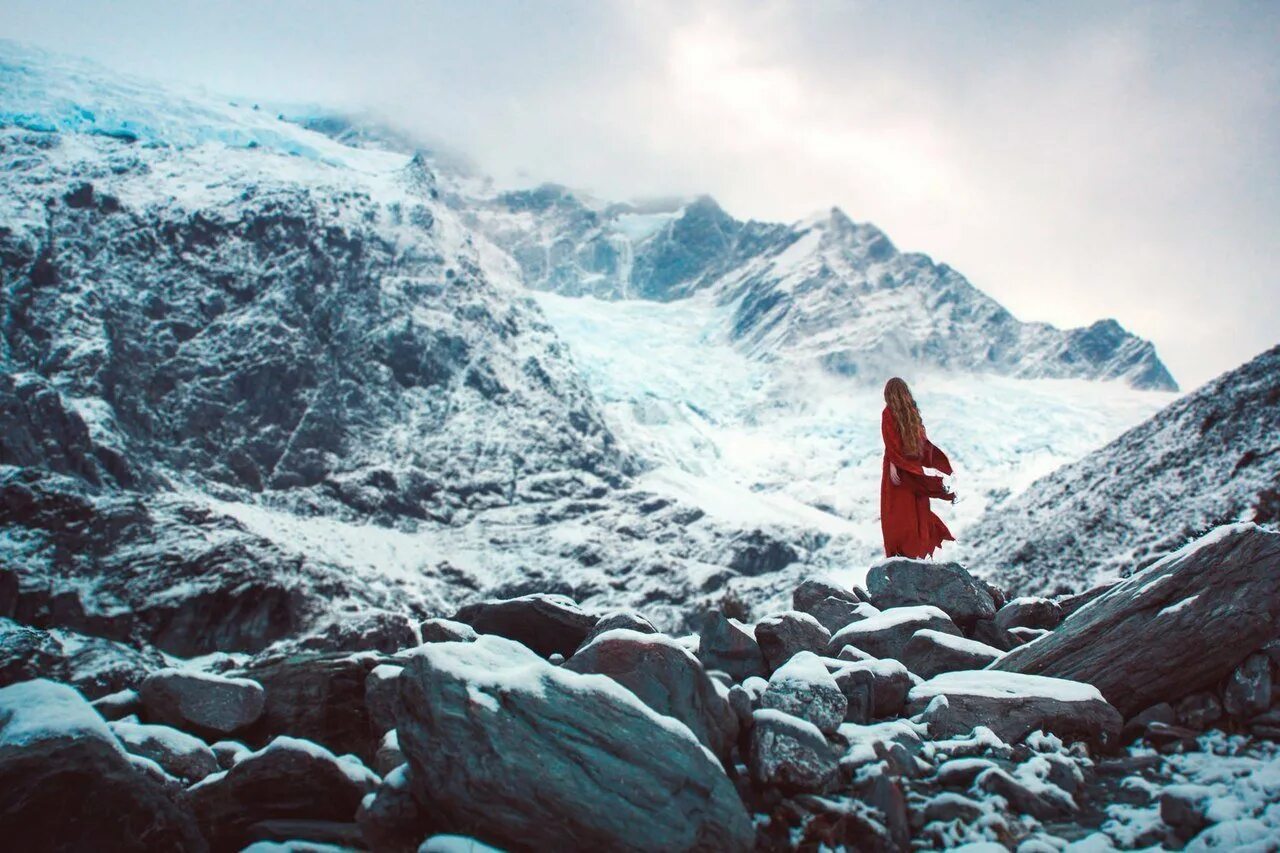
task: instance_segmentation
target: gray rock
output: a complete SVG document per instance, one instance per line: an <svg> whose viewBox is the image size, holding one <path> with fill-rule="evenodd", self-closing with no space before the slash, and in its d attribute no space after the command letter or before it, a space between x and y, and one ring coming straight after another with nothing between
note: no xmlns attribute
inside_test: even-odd
<svg viewBox="0 0 1280 853"><path fill-rule="evenodd" d="M397 734L394 729L385 734L375 755L373 770L381 776L385 776L396 768L406 763L406 758L399 746Z"/></svg>
<svg viewBox="0 0 1280 853"><path fill-rule="evenodd" d="M1094 684L1122 714L1132 714L1161 701L1175 701L1191 693L1208 688L1230 675L1247 655L1272 638L1280 616L1280 535L1248 523L1218 528L1196 542L1129 577L1069 617L1050 635L1014 650L992 666L997 670L1057 676Z"/></svg>
<svg viewBox="0 0 1280 853"><path fill-rule="evenodd" d="M1025 627L1015 627L1007 629L1009 634L1019 646L1039 639L1051 633L1048 629Z"/></svg>
<svg viewBox="0 0 1280 853"><path fill-rule="evenodd" d="M697 656L708 670L717 669L724 671L740 682L751 676L764 676L768 674L766 663L754 634L742 623L727 616L719 610L711 610L704 613Z"/></svg>
<svg viewBox="0 0 1280 853"><path fill-rule="evenodd" d="M1021 627L1053 630L1064 618L1063 608L1057 603L1046 598L1032 597L1022 597L1010 601L998 610L993 619L996 625L1007 630Z"/></svg>
<svg viewBox="0 0 1280 853"><path fill-rule="evenodd" d="M656 629L649 620L634 610L621 609L607 612L601 616L583 641L584 645L606 631L622 628L646 634L658 633Z"/></svg>
<svg viewBox="0 0 1280 853"><path fill-rule="evenodd" d="M826 734L834 733L845 718L848 701L841 689L817 656L811 652L799 652L771 676L768 687L760 698L760 708L778 710L807 721Z"/></svg>
<svg viewBox="0 0 1280 853"><path fill-rule="evenodd" d="M1156 722L1168 725L1174 724L1176 720L1176 711L1169 703L1158 703L1132 717L1125 722L1122 731L1122 736L1126 741L1142 736L1146 732L1149 725Z"/></svg>
<svg viewBox="0 0 1280 853"><path fill-rule="evenodd" d="M686 727L658 714L605 675L583 675L548 665L522 646L498 637L482 636L476 642L431 644L410 660L400 678L402 709L396 728L412 772L413 790L447 831L481 832L480 839L500 846L626 850L750 850L754 830L734 787L717 762Z"/></svg>
<svg viewBox="0 0 1280 853"><path fill-rule="evenodd" d="M112 731L130 753L153 760L172 776L185 780L188 784L196 782L221 769L217 758L212 750L202 741L196 737L167 726L126 723L117 721L109 724Z"/></svg>
<svg viewBox="0 0 1280 853"><path fill-rule="evenodd" d="M210 749L217 760L220 769L225 770L229 769L242 758L253 752L245 745L237 741L223 740L210 744Z"/></svg>
<svg viewBox="0 0 1280 853"><path fill-rule="evenodd" d="M0 834L7 849L18 851L38 850L203 851L209 849L188 809L173 802L163 783L139 771L103 720L74 688L44 680L34 680L0 688Z"/></svg>
<svg viewBox="0 0 1280 853"><path fill-rule="evenodd" d="M738 733L738 718L693 654L666 635L616 628L583 645L562 667L572 672L605 675L627 688L654 711L683 722L705 746L727 763Z"/></svg>
<svg viewBox="0 0 1280 853"><path fill-rule="evenodd" d="M923 823L928 823L937 821L946 822L958 820L968 823L974 821L985 812L982 804L968 797L952 792L945 792L931 798L925 803L923 811Z"/></svg>
<svg viewBox="0 0 1280 853"><path fill-rule="evenodd" d="M417 853L422 840L437 828L430 814L412 793L412 769L405 763L387 774L373 796L363 799L356 817L364 842L371 850L388 853Z"/></svg>
<svg viewBox="0 0 1280 853"><path fill-rule="evenodd" d="M96 711L106 720L116 720L141 713L143 708L139 693L133 689L125 689L96 699L91 703Z"/></svg>
<svg viewBox="0 0 1280 853"><path fill-rule="evenodd" d="M1273 740L1280 740L1280 706L1276 706L1267 712L1252 718L1249 722L1250 732L1256 737Z"/></svg>
<svg viewBox="0 0 1280 853"><path fill-rule="evenodd" d="M239 849L253 840L250 832L256 823L272 820L322 820L342 823L354 821L361 799L378 785L378 777L352 757L339 758L315 743L290 737L278 737L263 749L244 757L228 770L211 776L187 789L182 799L193 811L206 836L216 849Z"/></svg>
<svg viewBox="0 0 1280 853"><path fill-rule="evenodd" d="M1028 815L1043 821L1064 818L1078 809L1070 796L1053 785L1044 783L1033 789L1002 769L994 768L982 772L974 784L981 789L1005 798L1015 812Z"/></svg>
<svg viewBox="0 0 1280 853"><path fill-rule="evenodd" d="M839 768L838 757L817 727L806 721L777 710L761 709L754 713L747 760L747 766L754 783L788 794L826 791L837 781Z"/></svg>
<svg viewBox="0 0 1280 853"><path fill-rule="evenodd" d="M1223 690L1223 707L1230 716L1241 719L1248 719L1264 712L1270 707L1272 685L1270 657L1263 653L1255 653L1244 660L1232 673Z"/></svg>
<svg viewBox="0 0 1280 853"><path fill-rule="evenodd" d="M1159 810L1161 821L1170 827L1179 838L1186 841L1192 838L1208 825L1208 819L1205 812L1207 799L1212 795L1212 790L1204 786L1181 784L1168 786L1159 793Z"/></svg>
<svg viewBox="0 0 1280 853"><path fill-rule="evenodd" d="M1089 589L1079 593L1064 595L1053 599L1059 606L1065 618L1071 615L1085 605L1104 594L1122 580L1117 578L1109 580Z"/></svg>
<svg viewBox="0 0 1280 853"><path fill-rule="evenodd" d="M1003 656L1004 652L980 642L928 629L921 629L914 634L903 649L901 660L912 673L927 679L943 672L982 669Z"/></svg>
<svg viewBox="0 0 1280 853"><path fill-rule="evenodd" d="M1023 643L1022 639L1012 634L1007 630L998 626L993 620L978 620L970 626L967 633L968 637L1002 651L1009 651Z"/></svg>
<svg viewBox="0 0 1280 853"><path fill-rule="evenodd" d="M934 630L960 637L962 633L945 613L933 606L912 606L891 608L867 619L848 625L831 638L829 653L836 654L846 645L850 645L877 658L901 659L906 645L916 631L924 629Z"/></svg>
<svg viewBox="0 0 1280 853"><path fill-rule="evenodd" d="M937 767L933 779L936 784L944 788L968 788L981 773L998 765L988 758L972 756L972 757L953 758L944 762Z"/></svg>
<svg viewBox="0 0 1280 853"><path fill-rule="evenodd" d="M851 645L845 645L837 654L835 659L841 661L851 662L874 661L879 659Z"/></svg>
<svg viewBox="0 0 1280 853"><path fill-rule="evenodd" d="M792 598L793 609L811 615L830 633L834 633L847 624L865 617L859 607L865 600L855 592L828 581L816 579L810 579L803 582L793 591Z"/></svg>
<svg viewBox="0 0 1280 853"><path fill-rule="evenodd" d="M558 653L569 659L582 643L597 621L596 617L583 611L570 599L561 595L537 593L517 598L476 602L460 608L453 618L457 621L469 624L479 633L497 635L520 642L543 657Z"/></svg>
<svg viewBox="0 0 1280 853"><path fill-rule="evenodd" d="M756 624L754 634L770 671L777 669L799 651L807 651L817 654L825 653L831 638L829 631L812 615L794 610L768 616Z"/></svg>
<svg viewBox="0 0 1280 853"><path fill-rule="evenodd" d="M967 734L978 726L987 726L1005 743L1015 743L1037 729L1054 734L1065 740L1082 740L1101 748L1112 748L1118 744L1122 723L1121 715L1090 685L1058 679L982 670L975 672L945 673L912 688L908 696L908 714L922 714L934 739Z"/></svg>
<svg viewBox="0 0 1280 853"><path fill-rule="evenodd" d="M243 678L234 678L186 670L166 669L151 674L143 681L139 691L148 719L190 731L226 734L246 728L258 720L264 710L265 694L261 683Z"/></svg>
<svg viewBox="0 0 1280 853"><path fill-rule="evenodd" d="M835 681L848 700L850 708L859 710L860 694L869 693L871 704L869 711L870 719L897 717L904 710L909 689L920 680L913 677L904 665L895 660L872 660L852 663L843 667L834 674ZM870 720L849 719L850 722L866 722Z"/></svg>
<svg viewBox="0 0 1280 853"><path fill-rule="evenodd" d="M874 565L868 573L867 583L873 604L881 609L919 605L932 605L942 610L957 624L968 625L979 619L990 619L995 615L996 609L991 593L960 564L952 562L941 563L897 557L884 560Z"/></svg>
<svg viewBox="0 0 1280 853"><path fill-rule="evenodd" d="M470 641L475 639L478 635L475 629L468 624L449 619L437 617L423 620L419 627L422 643L439 642Z"/></svg>
<svg viewBox="0 0 1280 853"><path fill-rule="evenodd" d="M1210 691L1201 691L1185 697L1176 704L1176 723L1197 730L1203 730L1213 723L1222 718L1223 708L1216 694Z"/></svg>
<svg viewBox="0 0 1280 853"><path fill-rule="evenodd" d="M399 685L397 680L403 669L403 665L381 664L370 669L365 682L364 705L368 715L368 722L371 732L378 737L393 729L398 715L399 697ZM460 640L457 642L469 642L474 640Z"/></svg>

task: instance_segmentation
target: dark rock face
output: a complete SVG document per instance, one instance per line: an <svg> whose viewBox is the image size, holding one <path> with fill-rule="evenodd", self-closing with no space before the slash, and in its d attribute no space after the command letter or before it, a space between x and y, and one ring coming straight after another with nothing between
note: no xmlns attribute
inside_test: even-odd
<svg viewBox="0 0 1280 853"><path fill-rule="evenodd" d="M768 672L766 661L755 637L742 623L728 617L721 610L712 610L705 613L700 631L700 641L697 656L708 670L722 670L739 682L753 676L765 676Z"/></svg>
<svg viewBox="0 0 1280 853"><path fill-rule="evenodd" d="M1033 731L1042 730L1068 740L1083 740L1101 748L1110 749L1118 746L1123 719L1120 714L1092 686L1068 681L984 670L975 672L945 673L912 688L908 696L907 712L912 715L922 713L934 738L968 734L978 725L986 726L1007 743L1016 743Z"/></svg>
<svg viewBox="0 0 1280 853"><path fill-rule="evenodd" d="M225 772L210 777L186 790L182 799L191 809L215 850L239 850L255 837L255 828L266 822L286 820L313 820L345 823L354 821L361 799L378 785L378 778L359 763L349 759L340 759L321 747L303 740L281 736L266 748L243 758Z"/></svg>
<svg viewBox="0 0 1280 853"><path fill-rule="evenodd" d="M738 732L737 717L696 658L689 652L664 635L644 634L628 629L616 629L588 643L563 664L564 669L582 674L593 673L606 675L628 689L653 710L681 721L709 749L727 763Z"/></svg>
<svg viewBox="0 0 1280 853"><path fill-rule="evenodd" d="M925 629L953 635L959 637L962 633L949 618L938 608L926 605L922 606L892 608L870 618L848 625L833 637L829 646L829 652L836 653L848 644L877 658L901 659L907 644L917 631Z"/></svg>
<svg viewBox="0 0 1280 853"><path fill-rule="evenodd" d="M46 681L29 681L0 689L0 832L8 849L37 850L206 851L208 847L188 809L173 802L161 785L136 770L104 722L72 688Z"/></svg>
<svg viewBox="0 0 1280 853"><path fill-rule="evenodd" d="M1209 691L1201 691L1185 697L1177 703L1175 709L1177 723L1196 730L1202 730L1221 719L1223 712L1222 704L1214 693Z"/></svg>
<svg viewBox="0 0 1280 853"><path fill-rule="evenodd" d="M939 608L960 626L969 625L978 620L992 618L996 611L994 602L986 587L958 563L939 563L903 558L894 558L875 564L867 575L867 585L873 604L882 610L895 607L918 605L931 605Z"/></svg>
<svg viewBox="0 0 1280 853"><path fill-rule="evenodd" d="M414 790L449 831L470 835L490 843L525 848L584 847L617 850L751 850L754 832L738 794L718 764L683 726L674 729L622 687L605 677L579 675L546 664L522 646L489 635L470 643L430 644L409 661L400 677L403 709L396 727L412 772Z"/></svg>
<svg viewBox="0 0 1280 853"><path fill-rule="evenodd" d="M197 782L220 769L218 761L212 750L197 738L170 727L119 722L110 723L110 728L129 752L153 760L171 775L190 783Z"/></svg>
<svg viewBox="0 0 1280 853"><path fill-rule="evenodd" d="M1052 634L1011 652L995 664L993 669L1069 678L1095 685L1122 714L1132 714L1161 701L1172 702L1213 685L1230 675L1246 656L1273 637L1280 611L1280 534L1246 524L1220 528L1178 553L1126 579L1089 605L1066 619Z"/></svg>
<svg viewBox="0 0 1280 853"><path fill-rule="evenodd" d="M835 752L815 726L782 711L761 709L754 713L747 762L751 777L757 784L770 786L789 793L822 792L834 784L838 775L838 762Z"/></svg>
<svg viewBox="0 0 1280 853"><path fill-rule="evenodd" d="M165 667L164 658L153 650L142 650L101 638L85 636L63 630L46 631L0 618L0 686L41 677L72 684L87 696L94 698L139 685L148 673Z"/></svg>
<svg viewBox="0 0 1280 853"><path fill-rule="evenodd" d="M976 641L959 638L943 633L924 629L914 633L903 649L901 660L912 673L927 679L944 672L983 669L1004 655L1000 650Z"/></svg>
<svg viewBox="0 0 1280 853"><path fill-rule="evenodd" d="M833 583L817 579L808 579L801 583L792 593L793 609L811 615L830 633L835 633L848 624L861 618L865 618L858 609L863 600L855 590L845 589Z"/></svg>
<svg viewBox="0 0 1280 853"><path fill-rule="evenodd" d="M770 671L781 666L799 651L808 651L818 654L825 652L830 641L830 633L813 616L797 611L790 611L767 617L756 624L754 634Z"/></svg>
<svg viewBox="0 0 1280 853"><path fill-rule="evenodd" d="M205 673L168 669L151 674L145 679L139 689L140 696L149 719L185 730L226 734L246 728L257 720L263 712L265 697L262 686L256 682L239 678L234 679Z"/></svg>
<svg viewBox="0 0 1280 853"><path fill-rule="evenodd" d="M1272 680L1270 659L1266 654L1254 653L1244 660L1230 676L1223 691L1223 705L1227 713L1234 717L1247 719L1263 713L1271 706Z"/></svg>
<svg viewBox="0 0 1280 853"><path fill-rule="evenodd" d="M573 655L595 624L596 617L581 610L569 599L560 595L533 594L514 599L482 601L464 606L453 616L454 620L470 625L480 634L493 634L517 641L545 657L558 653L567 658Z"/></svg>

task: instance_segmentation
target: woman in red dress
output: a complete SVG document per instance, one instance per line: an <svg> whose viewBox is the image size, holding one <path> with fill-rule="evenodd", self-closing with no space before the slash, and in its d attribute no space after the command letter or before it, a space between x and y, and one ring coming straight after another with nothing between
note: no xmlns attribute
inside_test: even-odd
<svg viewBox="0 0 1280 853"><path fill-rule="evenodd" d="M945 454L928 440L916 403L906 383L897 377L889 380L884 389L886 407L882 414L882 436L885 444L881 488L881 522L886 556L902 556L916 558L930 556L943 541L955 541L947 526L930 509L929 499L955 501L955 495L946 489L940 476L927 475L923 469L930 468L946 474L952 474L952 467Z"/></svg>

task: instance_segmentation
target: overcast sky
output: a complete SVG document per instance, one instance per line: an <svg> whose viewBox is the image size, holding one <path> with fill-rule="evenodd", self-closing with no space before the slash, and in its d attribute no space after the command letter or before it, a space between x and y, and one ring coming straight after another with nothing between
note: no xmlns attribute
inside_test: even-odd
<svg viewBox="0 0 1280 853"><path fill-rule="evenodd" d="M1108 315L1153 342L1179 382L1188 389L1280 342L1280 3L791 2L308 2L78 2L5 0L0 35L96 59L123 71L206 86L214 92L369 109L467 155L480 169L504 180L554 180L611 198L708 192L737 217L788 221L834 205L882 227L898 246L949 263L1023 319L1079 326Z"/></svg>

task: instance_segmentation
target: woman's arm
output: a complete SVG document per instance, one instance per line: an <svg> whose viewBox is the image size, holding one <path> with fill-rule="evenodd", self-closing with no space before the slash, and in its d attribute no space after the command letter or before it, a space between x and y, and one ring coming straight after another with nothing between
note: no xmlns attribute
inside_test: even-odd
<svg viewBox="0 0 1280 853"><path fill-rule="evenodd" d="M913 458L905 456L902 452L900 436L890 413L886 408L882 416L882 437L884 441L886 455L891 465L897 468L899 472L907 472L917 474L923 474L923 458Z"/></svg>

